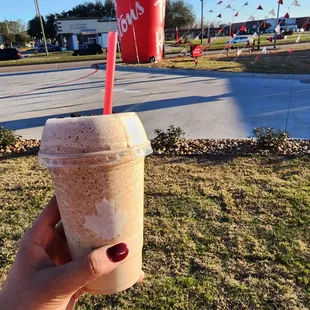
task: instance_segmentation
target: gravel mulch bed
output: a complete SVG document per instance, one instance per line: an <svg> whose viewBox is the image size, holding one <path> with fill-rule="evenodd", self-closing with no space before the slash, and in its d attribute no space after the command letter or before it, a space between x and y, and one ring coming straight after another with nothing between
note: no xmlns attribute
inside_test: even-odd
<svg viewBox="0 0 310 310"><path fill-rule="evenodd" d="M206 139L199 139L195 140L189 139L179 139L172 147L166 148L161 145L155 140L152 141L152 145L154 150L154 154L173 155L209 155L232 156L238 155L243 156L260 154L261 155L275 154L280 155L310 155L310 140L303 140L291 139L285 142L278 150L273 152L260 149L257 145L256 140L252 139L224 139L220 140ZM0 150L0 156L37 154L40 146L40 140L26 140L20 139L17 143Z"/></svg>

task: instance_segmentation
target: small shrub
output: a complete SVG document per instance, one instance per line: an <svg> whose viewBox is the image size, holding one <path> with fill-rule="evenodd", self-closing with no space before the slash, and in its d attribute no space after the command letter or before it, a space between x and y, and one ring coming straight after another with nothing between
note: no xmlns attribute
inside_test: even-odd
<svg viewBox="0 0 310 310"><path fill-rule="evenodd" d="M20 136L16 135L14 130L8 129L6 129L2 126L0 126L0 148L2 149L7 147L7 146L15 144L20 138Z"/></svg>
<svg viewBox="0 0 310 310"><path fill-rule="evenodd" d="M183 138L185 133L180 127L176 127L172 125L165 131L164 131L160 129L157 129L153 132L157 135L156 136L153 140L153 146L155 150L160 150L175 149L179 140Z"/></svg>
<svg viewBox="0 0 310 310"><path fill-rule="evenodd" d="M255 128L253 131L253 137L257 139L257 146L262 149L264 150L275 151L279 150L280 147L282 147L289 137L289 133L284 131L278 130L277 132L274 128L262 127L258 127L260 128Z"/></svg>

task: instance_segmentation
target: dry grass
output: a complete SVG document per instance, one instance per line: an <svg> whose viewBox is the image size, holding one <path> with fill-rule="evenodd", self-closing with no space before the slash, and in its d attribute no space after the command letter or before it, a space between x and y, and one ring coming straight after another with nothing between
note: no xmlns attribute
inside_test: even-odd
<svg viewBox="0 0 310 310"><path fill-rule="evenodd" d="M147 275L144 282L119 295L104 297L85 295L79 303L77 309L213 309L309 309L310 299L310 285L309 281L310 265L310 157L283 158L269 157L209 159L200 157L149 157L146 164L144 269ZM37 166L35 156L0 160L1 181L0 186L0 260L1 282L13 259L19 239L52 195L52 189L48 173Z"/></svg>
<svg viewBox="0 0 310 310"><path fill-rule="evenodd" d="M217 55L199 57L197 70L225 71L236 72L270 73L310 74L310 58L309 56L310 50L303 47L299 47L303 49L293 49L292 54L289 54L288 50L284 51L268 51L268 55L264 55L260 52L255 51L252 55L246 50L238 57L236 57L236 51L230 50L227 58L226 51L217 53ZM145 66L161 68L184 69L190 69L195 70L195 63L193 58L189 57L179 57L167 59L155 64L140 65ZM256 56L260 57L256 61Z"/></svg>

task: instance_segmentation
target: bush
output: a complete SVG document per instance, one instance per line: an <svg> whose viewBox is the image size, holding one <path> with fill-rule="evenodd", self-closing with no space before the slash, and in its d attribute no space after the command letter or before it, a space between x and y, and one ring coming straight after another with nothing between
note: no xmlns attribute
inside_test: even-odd
<svg viewBox="0 0 310 310"><path fill-rule="evenodd" d="M280 147L282 147L289 137L289 133L284 131L278 130L277 132L274 128L262 127L258 127L260 128L255 128L253 131L253 137L257 139L257 146L262 149L265 150L274 151L278 151Z"/></svg>
<svg viewBox="0 0 310 310"><path fill-rule="evenodd" d="M16 135L14 130L6 129L2 126L0 126L0 149L5 149L6 147L10 145L14 145L20 138L20 136Z"/></svg>
<svg viewBox="0 0 310 310"><path fill-rule="evenodd" d="M174 127L176 126L172 125L165 131L164 131L160 129L157 129L153 132L157 135L156 136L153 140L153 146L155 150L160 151L160 150L175 149L177 145L177 142L184 137L185 132L179 127Z"/></svg>

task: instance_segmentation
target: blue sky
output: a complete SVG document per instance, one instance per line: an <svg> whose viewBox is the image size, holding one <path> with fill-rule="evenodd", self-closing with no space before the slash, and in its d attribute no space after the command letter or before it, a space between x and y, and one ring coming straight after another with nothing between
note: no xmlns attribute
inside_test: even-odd
<svg viewBox="0 0 310 310"><path fill-rule="evenodd" d="M234 13L232 10L224 8L230 4L232 8L238 10L248 1L249 5L241 9L239 16L235 21L245 21L249 19L249 15L253 13L256 18L263 18L268 15L268 14L273 7L276 10L278 0L221 0L224 2L220 5L216 5L220 0L204 0L205 12L205 16L208 21L212 20L220 13L222 13L222 22L227 22L232 21ZM34 0L22 0L17 2L10 0L0 0L0 20L8 19L9 20L14 20L20 17L25 23L35 15ZM83 0L82 1L76 0L39 0L40 8L43 15L50 13L59 12L71 9L73 6L86 2ZM310 0L298 0L301 6L302 7L291 7L289 11L292 17L299 16L310 16ZM197 15L200 19L201 0L187 0L187 2L191 3L197 13ZM293 0L284 0L284 4L281 8L281 12L283 16L288 10L288 8L293 2ZM256 8L260 3L264 9L263 11L257 11ZM212 9L215 13L207 13Z"/></svg>

